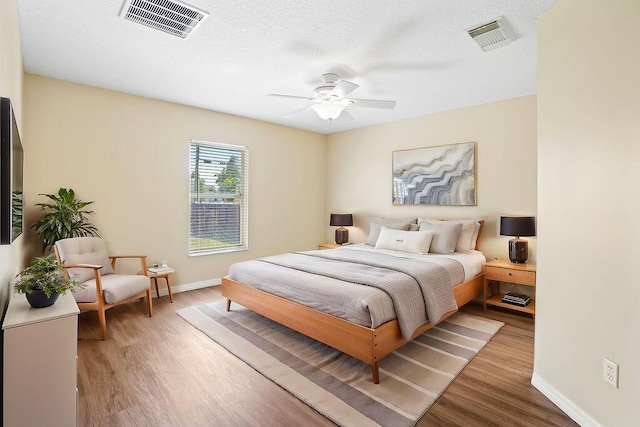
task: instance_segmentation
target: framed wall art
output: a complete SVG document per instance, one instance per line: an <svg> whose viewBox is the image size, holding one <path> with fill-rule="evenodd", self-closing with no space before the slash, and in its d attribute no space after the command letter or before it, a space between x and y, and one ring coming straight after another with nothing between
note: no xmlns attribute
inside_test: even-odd
<svg viewBox="0 0 640 427"><path fill-rule="evenodd" d="M393 151L393 205L431 205L454 206L477 206L476 183L476 142L470 142L433 147L397 151Z"/></svg>

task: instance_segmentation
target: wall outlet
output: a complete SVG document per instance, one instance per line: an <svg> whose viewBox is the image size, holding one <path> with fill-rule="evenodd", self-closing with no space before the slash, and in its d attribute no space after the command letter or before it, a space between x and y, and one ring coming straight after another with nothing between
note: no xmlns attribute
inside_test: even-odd
<svg viewBox="0 0 640 427"><path fill-rule="evenodd" d="M618 388L619 379L618 366L617 364L611 361L606 358L603 358L603 379L610 384L616 388Z"/></svg>

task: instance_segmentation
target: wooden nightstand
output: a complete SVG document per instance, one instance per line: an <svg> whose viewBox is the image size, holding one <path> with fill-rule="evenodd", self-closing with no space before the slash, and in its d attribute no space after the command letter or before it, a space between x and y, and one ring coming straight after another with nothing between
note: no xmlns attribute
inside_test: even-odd
<svg viewBox="0 0 640 427"><path fill-rule="evenodd" d="M335 242L327 242L320 244L318 247L318 249L330 249L339 248L343 246L344 245L333 243Z"/></svg>
<svg viewBox="0 0 640 427"><path fill-rule="evenodd" d="M530 263L520 264L512 263L507 260L494 260L489 262L485 266L485 278L483 298L483 307L486 311L487 305L496 306L531 314L535 319L535 299L532 298L531 302L525 307L504 303L502 301L503 294L498 292L498 282L503 282L535 287L536 285L536 263ZM492 288L492 296L488 297L487 287L491 284Z"/></svg>

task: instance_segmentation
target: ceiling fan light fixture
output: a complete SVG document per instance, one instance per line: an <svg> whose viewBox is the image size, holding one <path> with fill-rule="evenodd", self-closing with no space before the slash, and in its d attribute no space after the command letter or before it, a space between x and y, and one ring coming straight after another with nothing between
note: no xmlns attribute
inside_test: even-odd
<svg viewBox="0 0 640 427"><path fill-rule="evenodd" d="M342 113L346 106L340 104L334 103L322 103L320 104L316 104L311 107L318 115L321 119L330 121L336 119Z"/></svg>
<svg viewBox="0 0 640 427"><path fill-rule="evenodd" d="M301 100L311 101L311 104L287 114L283 115L282 118L291 118L301 112L311 110L315 111L318 116L322 119L330 122L341 116L341 121L354 120L346 108L354 106L358 107L384 109L392 109L396 106L396 101L369 99L364 99L348 98L347 96L359 87L357 84L340 79L336 74L329 73L322 75L323 83L314 89L313 97L281 94L268 94L268 96Z"/></svg>

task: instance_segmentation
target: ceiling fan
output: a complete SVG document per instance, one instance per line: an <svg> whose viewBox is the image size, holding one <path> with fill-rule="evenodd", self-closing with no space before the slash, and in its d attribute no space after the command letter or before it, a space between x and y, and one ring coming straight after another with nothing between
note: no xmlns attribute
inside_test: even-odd
<svg viewBox="0 0 640 427"><path fill-rule="evenodd" d="M388 100L360 99L345 97L359 87L359 85L340 79L337 74L328 73L321 76L323 83L314 89L312 97L277 94L268 94L268 96L272 96L312 101L313 103L302 108L282 116L284 118L289 118L305 110L312 109L317 113L319 117L330 122L339 117L349 120L354 119L346 110L347 107L363 107L368 108L391 109L395 108L396 102Z"/></svg>

